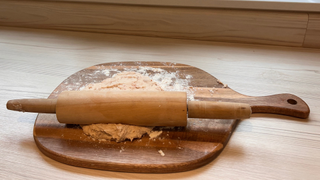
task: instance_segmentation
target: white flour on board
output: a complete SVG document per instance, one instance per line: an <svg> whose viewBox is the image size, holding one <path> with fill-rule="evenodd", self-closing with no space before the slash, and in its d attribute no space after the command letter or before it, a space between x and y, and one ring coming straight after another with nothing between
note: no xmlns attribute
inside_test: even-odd
<svg viewBox="0 0 320 180"><path fill-rule="evenodd" d="M179 91L186 92L188 100L194 100L194 91L192 87L191 88L189 84L192 78L193 78L192 75L185 75L185 78L183 78L179 77L179 72L169 72L163 69L159 68L148 67L144 66L140 66L139 68L124 68L124 71L121 71L117 69L112 68L108 69L99 69L93 74L101 73L106 74L104 75L109 76L112 74L111 78L113 78L118 74L122 72L134 72L141 74L141 75L149 77L152 81L156 83L165 91ZM84 89L86 85L82 87L81 86L80 91Z"/></svg>
<svg viewBox="0 0 320 180"><path fill-rule="evenodd" d="M142 67L142 66L137 69L138 68L125 68L125 71L131 71L136 72L148 77L158 84L164 91L182 91L187 93L188 100L194 100L194 94L193 89L189 86L190 80L192 77L192 75L186 75L185 79L179 77L179 72L169 72L163 69L159 68L147 67ZM154 73L149 73L152 72Z"/></svg>

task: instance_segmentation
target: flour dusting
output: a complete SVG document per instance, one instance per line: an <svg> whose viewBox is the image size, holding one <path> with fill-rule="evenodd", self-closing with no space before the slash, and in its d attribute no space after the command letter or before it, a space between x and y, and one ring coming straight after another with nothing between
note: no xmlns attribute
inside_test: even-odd
<svg viewBox="0 0 320 180"><path fill-rule="evenodd" d="M145 76L149 77L152 81L157 83L164 91L179 91L186 92L188 100L194 100L194 90L189 86L190 80L191 78L192 80L192 75L186 75L185 78L180 77L178 71L174 72L169 72L165 70L160 68L146 67L141 66L137 69L138 68L125 68L125 71L137 72L138 73L144 76ZM117 76L115 74L113 77Z"/></svg>

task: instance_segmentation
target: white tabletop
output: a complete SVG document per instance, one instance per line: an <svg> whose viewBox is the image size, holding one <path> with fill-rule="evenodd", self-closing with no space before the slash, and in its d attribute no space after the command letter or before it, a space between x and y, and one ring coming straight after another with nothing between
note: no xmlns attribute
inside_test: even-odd
<svg viewBox="0 0 320 180"><path fill-rule="evenodd" d="M207 42L183 40L85 33L9 28L0 27L0 99L2 106L0 106L0 179L123 179L261 179L320 179L320 49L311 49L241 44ZM45 98L66 78L77 71L96 64L116 61L167 61L192 65L208 72L216 77L236 91L248 95L258 96L282 93L292 93L302 98L310 106L311 112L309 119L304 120L278 115L255 114L252 118L240 121L228 144L220 155L210 163L200 168L188 172L164 174L152 174L124 173L87 169L62 164L47 157L39 151L33 139L33 127L36 114L22 113L8 111L4 106L9 99L24 98Z"/></svg>

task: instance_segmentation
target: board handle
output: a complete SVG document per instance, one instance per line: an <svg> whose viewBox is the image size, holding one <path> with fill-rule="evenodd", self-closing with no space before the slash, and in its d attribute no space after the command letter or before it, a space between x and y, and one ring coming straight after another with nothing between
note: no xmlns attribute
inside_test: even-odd
<svg viewBox="0 0 320 180"><path fill-rule="evenodd" d="M257 97L252 97L242 102L249 103L252 109L252 113L268 113L286 115L294 117L306 119L309 116L310 112L309 106L300 98L292 94L278 94L274 95Z"/></svg>
<svg viewBox="0 0 320 180"><path fill-rule="evenodd" d="M57 99L16 99L14 100L9 100L7 103L7 109L12 110L26 112L48 113L55 113L56 111L56 107Z"/></svg>

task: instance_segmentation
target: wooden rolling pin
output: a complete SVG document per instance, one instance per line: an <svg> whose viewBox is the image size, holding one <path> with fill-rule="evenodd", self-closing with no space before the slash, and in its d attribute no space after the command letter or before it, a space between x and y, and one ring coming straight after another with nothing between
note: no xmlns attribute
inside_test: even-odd
<svg viewBox="0 0 320 180"><path fill-rule="evenodd" d="M57 118L60 123L75 124L111 123L119 123L146 126L187 126L187 117L192 118L225 119L236 119L249 118L251 114L251 108L248 104L240 103L221 102L201 101L189 101L187 104L187 95L185 92L151 91L111 91L107 92L97 91L64 91L59 95L57 99L23 99L11 100L7 102L7 109L26 112L51 113L56 113Z"/></svg>

